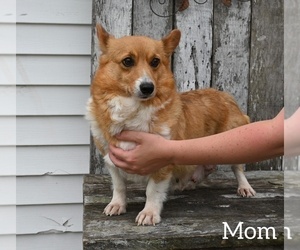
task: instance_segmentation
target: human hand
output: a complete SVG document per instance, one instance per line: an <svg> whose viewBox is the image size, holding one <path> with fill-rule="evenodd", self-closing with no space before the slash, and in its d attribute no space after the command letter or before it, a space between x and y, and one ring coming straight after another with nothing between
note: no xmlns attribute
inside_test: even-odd
<svg viewBox="0 0 300 250"><path fill-rule="evenodd" d="M170 146L171 142L161 136L143 132L125 131L116 137L120 141L128 141L136 143L136 146L133 150L125 151L113 145L109 145L109 156L113 163L118 167L129 173L133 174L146 175L150 174L171 163L172 157Z"/></svg>

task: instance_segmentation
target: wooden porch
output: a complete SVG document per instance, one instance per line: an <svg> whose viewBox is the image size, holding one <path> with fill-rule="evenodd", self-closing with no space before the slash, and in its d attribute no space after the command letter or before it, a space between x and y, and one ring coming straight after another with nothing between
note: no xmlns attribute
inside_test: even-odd
<svg viewBox="0 0 300 250"><path fill-rule="evenodd" d="M111 190L110 177L106 175L89 175L85 177L84 192L84 234L83 238L84 250L117 249L156 249L218 249L222 248L237 249L283 249L284 235L283 223L284 225L283 172L277 171L252 171L247 173L247 178L258 194L253 198L241 198L236 195L236 180L231 172L217 172L211 175L207 185L196 190L187 191L170 194L162 212L162 222L155 226L137 226L134 221L137 214L143 208L145 200L145 192L143 187L133 184L128 186L128 200L127 213L123 215L110 217L103 214L104 207L109 203L111 196ZM227 222L233 233L239 222L243 222L242 229L242 239L238 239L239 235L239 230L233 238L226 229L228 239L224 239L224 226L223 222ZM268 239L263 229L260 239L258 230L254 236L251 228L244 232L247 227L252 227L257 230L258 227L274 227L276 240L270 230Z"/></svg>

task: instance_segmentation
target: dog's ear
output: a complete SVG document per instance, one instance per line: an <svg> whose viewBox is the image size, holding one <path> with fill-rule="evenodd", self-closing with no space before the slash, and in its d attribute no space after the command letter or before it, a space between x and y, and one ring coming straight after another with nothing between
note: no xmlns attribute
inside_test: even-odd
<svg viewBox="0 0 300 250"><path fill-rule="evenodd" d="M100 48L103 53L105 53L107 49L109 39L114 38L114 37L107 32L100 24L97 24L96 27L97 31L97 35L99 43Z"/></svg>
<svg viewBox="0 0 300 250"><path fill-rule="evenodd" d="M178 45L180 40L181 34L180 30L176 29L174 29L165 37L162 40L165 52L166 52L167 56L171 56L174 51Z"/></svg>

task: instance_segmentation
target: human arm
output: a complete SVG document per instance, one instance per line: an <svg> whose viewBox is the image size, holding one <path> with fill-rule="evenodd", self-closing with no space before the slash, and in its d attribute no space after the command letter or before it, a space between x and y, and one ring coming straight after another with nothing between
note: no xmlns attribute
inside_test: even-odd
<svg viewBox="0 0 300 250"><path fill-rule="evenodd" d="M124 151L111 145L109 154L111 159L117 166L130 173L134 173L144 175L152 173L169 164L186 165L226 164L232 164L245 163L259 161L283 155L284 147L284 115L282 110L276 117L270 120L256 122L246 125L215 135L189 140L167 140L160 136L156 135L139 132L126 131L121 133L118 137L119 140L132 141L138 145L132 150L128 151Z"/></svg>

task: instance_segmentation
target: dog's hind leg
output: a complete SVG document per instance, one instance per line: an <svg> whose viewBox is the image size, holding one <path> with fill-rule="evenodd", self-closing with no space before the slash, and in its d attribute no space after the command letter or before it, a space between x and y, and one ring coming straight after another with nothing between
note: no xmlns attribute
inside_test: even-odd
<svg viewBox="0 0 300 250"><path fill-rule="evenodd" d="M115 167L107 155L106 157L104 157L105 161L110 173L112 179L113 187L113 196L111 201L105 208L103 212L104 213L110 216L114 215L118 215L126 213L126 185L125 180L119 172L120 170Z"/></svg>
<svg viewBox="0 0 300 250"><path fill-rule="evenodd" d="M256 193L254 189L251 186L246 178L245 173L244 175L243 165L239 164L240 165L233 165L231 168L234 173L237 180L238 184L237 194L243 197L250 197L255 195Z"/></svg>

